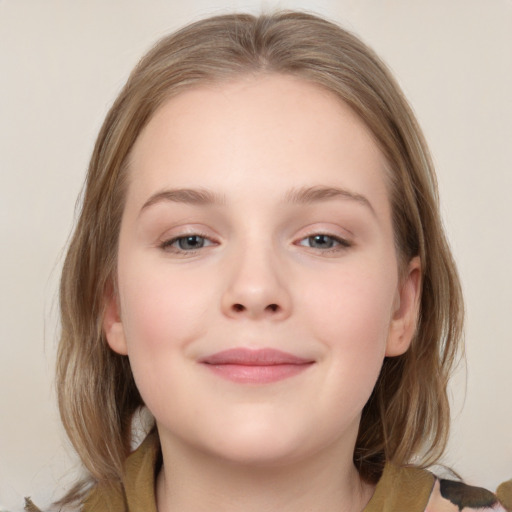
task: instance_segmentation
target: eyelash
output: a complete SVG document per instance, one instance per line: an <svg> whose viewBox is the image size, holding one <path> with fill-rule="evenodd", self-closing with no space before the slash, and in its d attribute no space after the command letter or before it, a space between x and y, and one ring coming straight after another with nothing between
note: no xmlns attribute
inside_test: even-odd
<svg viewBox="0 0 512 512"><path fill-rule="evenodd" d="M159 248L165 251L180 255L194 255L201 249L217 244L207 236L199 233L190 233L171 238L160 243ZM351 242L343 238L325 233L314 233L300 239L300 240L294 244L303 247L308 247L313 250L323 253L330 253L343 251L353 246ZM323 237L333 243L332 247L325 248L311 247L303 244L302 242L307 241L311 242L317 237ZM202 239L204 244L197 248L184 249L173 245L181 243L180 241L193 238ZM204 243L208 243L205 247Z"/></svg>
<svg viewBox="0 0 512 512"><path fill-rule="evenodd" d="M346 239L341 237L319 232L321 233L314 233L303 238L298 241L297 245L305 247L308 247L301 242L307 241L311 242L314 238L323 237L333 242L334 246L326 248L310 247L309 248L316 251L320 251L322 254L329 253L340 252L352 247L352 243Z"/></svg>

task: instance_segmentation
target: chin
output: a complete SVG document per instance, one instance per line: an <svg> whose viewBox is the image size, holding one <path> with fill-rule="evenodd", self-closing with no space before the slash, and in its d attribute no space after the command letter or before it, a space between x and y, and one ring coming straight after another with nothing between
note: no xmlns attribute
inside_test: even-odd
<svg viewBox="0 0 512 512"><path fill-rule="evenodd" d="M285 466L299 461L306 456L302 447L292 446L290 442L280 444L269 438L262 440L248 440L242 443L231 443L230 446L223 446L221 450L218 448L211 454L220 460L224 460L229 463L249 467L268 467Z"/></svg>
<svg viewBox="0 0 512 512"><path fill-rule="evenodd" d="M216 442L211 437L206 441L209 446L207 449L211 455L227 462L244 466L260 467L283 466L293 464L310 456L321 449L326 440L323 436L307 429L298 432L296 425L277 424L273 422L266 422L260 421L238 424L236 428L224 429L220 430Z"/></svg>

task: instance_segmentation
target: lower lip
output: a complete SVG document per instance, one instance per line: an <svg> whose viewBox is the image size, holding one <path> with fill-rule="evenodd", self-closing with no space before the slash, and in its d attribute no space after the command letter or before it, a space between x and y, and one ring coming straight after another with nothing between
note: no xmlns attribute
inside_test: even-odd
<svg viewBox="0 0 512 512"><path fill-rule="evenodd" d="M227 380L238 383L257 384L263 384L275 382L289 378L299 374L308 369L314 363L306 363L302 364L289 364L257 365L225 364L206 364L205 366L213 373Z"/></svg>

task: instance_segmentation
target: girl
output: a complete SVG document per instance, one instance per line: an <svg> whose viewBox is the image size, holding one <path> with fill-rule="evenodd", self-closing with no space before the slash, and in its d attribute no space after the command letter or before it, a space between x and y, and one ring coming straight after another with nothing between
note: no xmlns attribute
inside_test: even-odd
<svg viewBox="0 0 512 512"><path fill-rule="evenodd" d="M440 221L435 177L423 136L399 88L381 61L357 38L329 22L310 15L290 12L266 16L233 15L205 19L162 40L136 67L104 122L91 160L80 217L64 265L61 286L62 335L58 359L59 406L65 427L90 476L63 499L61 505L79 502L85 511L317 510L322 511L427 511L481 508L504 510L493 493L437 478L423 468L438 460L446 444L449 416L446 385L460 345L463 311L459 280ZM133 454L134 421L140 410L149 411L148 436Z"/></svg>

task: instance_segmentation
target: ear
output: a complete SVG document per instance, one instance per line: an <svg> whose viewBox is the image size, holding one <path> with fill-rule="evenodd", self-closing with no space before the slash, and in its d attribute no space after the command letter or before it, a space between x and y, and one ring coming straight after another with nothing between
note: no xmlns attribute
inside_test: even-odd
<svg viewBox="0 0 512 512"><path fill-rule="evenodd" d="M121 320L118 296L114 290L113 286L109 286L105 294L105 305L103 319L103 330L110 348L115 352L121 355L128 355L127 346L124 334L123 324Z"/></svg>
<svg viewBox="0 0 512 512"><path fill-rule="evenodd" d="M407 351L415 334L418 320L419 312L421 289L421 263L419 257L414 257L409 263L406 274L401 281L395 302L393 314L388 335L385 355L391 357L401 355Z"/></svg>

